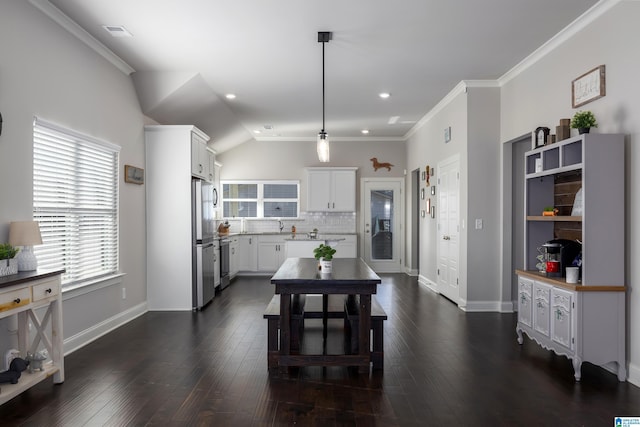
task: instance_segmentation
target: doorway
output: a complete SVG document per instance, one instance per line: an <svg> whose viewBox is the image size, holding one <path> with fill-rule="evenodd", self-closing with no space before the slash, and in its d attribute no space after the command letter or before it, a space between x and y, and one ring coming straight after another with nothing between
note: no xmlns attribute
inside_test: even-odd
<svg viewBox="0 0 640 427"><path fill-rule="evenodd" d="M364 178L361 185L362 219L362 259L376 272L402 272L403 244L402 228L403 210L403 202L402 197L404 182L402 178L377 179L373 178Z"/></svg>

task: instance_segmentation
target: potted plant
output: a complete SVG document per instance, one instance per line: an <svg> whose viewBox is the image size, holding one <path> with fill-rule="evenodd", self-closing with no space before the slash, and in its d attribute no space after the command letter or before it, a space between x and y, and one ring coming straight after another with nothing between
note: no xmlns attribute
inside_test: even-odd
<svg viewBox="0 0 640 427"><path fill-rule="evenodd" d="M598 127L595 117L591 111L577 111L573 117L570 124L572 128L578 129L579 134L589 133L590 127Z"/></svg>
<svg viewBox="0 0 640 427"><path fill-rule="evenodd" d="M5 244L0 244L0 276L5 276L18 273L18 263L15 257L19 250L8 243L3 243Z"/></svg>
<svg viewBox="0 0 640 427"><path fill-rule="evenodd" d="M332 269L332 262L333 256L337 250L330 246L324 244L320 244L319 246L314 249L314 255L315 259L319 261L319 269L321 273L330 273Z"/></svg>
<svg viewBox="0 0 640 427"><path fill-rule="evenodd" d="M548 206L543 209L543 211L542 215L545 216L556 216L559 210L552 206Z"/></svg>

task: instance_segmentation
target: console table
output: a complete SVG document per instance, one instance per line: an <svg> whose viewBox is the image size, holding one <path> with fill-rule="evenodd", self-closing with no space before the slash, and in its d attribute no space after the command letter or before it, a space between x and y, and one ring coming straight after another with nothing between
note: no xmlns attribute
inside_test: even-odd
<svg viewBox="0 0 640 427"><path fill-rule="evenodd" d="M371 268L360 259L353 258L333 259L332 273L325 275L318 272L318 262L311 258L288 258L271 279L271 283L275 285L275 293L280 295L280 348L278 362L279 367L296 366L358 366L360 372L368 372L371 361L370 339L371 321L371 295L376 293L377 285L382 281ZM358 355L323 355L291 354L290 342L291 326L291 294L336 294L359 295L359 342Z"/></svg>
<svg viewBox="0 0 640 427"><path fill-rule="evenodd" d="M63 270L51 271L42 271L38 270L0 277L0 319L17 315L18 325L18 349L20 353L20 357L25 358L27 352L34 353L44 346L49 354L49 360L43 366L44 370L35 370L32 374L27 370L22 372L17 384L0 384L0 404L4 403L45 379L53 375L53 383L64 383L64 368L62 308L61 277ZM34 333L30 338L29 329L29 321L33 325ZM45 310L41 320L38 316L37 309Z"/></svg>

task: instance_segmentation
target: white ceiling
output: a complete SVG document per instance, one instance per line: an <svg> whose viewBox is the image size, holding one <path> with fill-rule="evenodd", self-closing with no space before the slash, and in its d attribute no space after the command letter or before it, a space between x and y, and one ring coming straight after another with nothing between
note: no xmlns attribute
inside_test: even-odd
<svg viewBox="0 0 640 427"><path fill-rule="evenodd" d="M252 139L282 139L314 140L322 125L322 44L317 42L317 31L333 31L333 40L325 46L326 106L326 129L332 139L362 139L403 140L410 129L462 80L496 80L595 4L597 0L345 0L116 0L49 0L59 9L117 55L136 71L132 75L144 114L163 124L194 124L211 136L218 152ZM129 38L113 38L102 25L123 26L134 36ZM377 97L380 92L392 93L387 101ZM223 96L228 93L237 94L236 100L228 100ZM396 124L388 124L392 116L399 116ZM370 129L369 135L362 136L361 129Z"/></svg>

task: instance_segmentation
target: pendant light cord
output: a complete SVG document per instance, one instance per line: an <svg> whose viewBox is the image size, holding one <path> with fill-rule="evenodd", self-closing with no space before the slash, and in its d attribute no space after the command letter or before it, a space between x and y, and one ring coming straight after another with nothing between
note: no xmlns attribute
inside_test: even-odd
<svg viewBox="0 0 640 427"><path fill-rule="evenodd" d="M326 133L325 132L325 46L326 42L322 42L322 134Z"/></svg>

